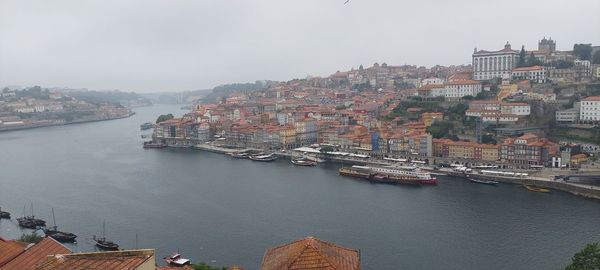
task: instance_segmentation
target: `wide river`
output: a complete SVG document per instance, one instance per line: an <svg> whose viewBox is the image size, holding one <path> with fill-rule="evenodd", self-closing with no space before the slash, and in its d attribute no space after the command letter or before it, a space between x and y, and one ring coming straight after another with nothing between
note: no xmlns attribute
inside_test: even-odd
<svg viewBox="0 0 600 270"><path fill-rule="evenodd" d="M338 164L311 168L297 167L284 160L268 163L232 159L224 155L192 150L142 150L139 124L153 120L161 113L184 113L175 106L154 106L135 109L136 115L128 119L0 133L0 207L13 213L13 221L0 220L0 237L17 238L24 232L18 228L14 219L33 203L35 214L52 224L51 209L55 210L57 223L61 229L78 234L79 243L68 246L75 251L93 251L92 235L102 234L102 222L106 221L107 237L119 243L122 248L136 248L136 235L138 248L157 248L157 259L177 250L194 261L205 261L218 266L238 264L248 269L258 269L265 249L310 235L348 247L360 249L363 269L558 269L565 266L573 254L587 243L600 241L600 202L558 192L548 194L532 193L519 186L503 184L496 187L469 183L459 179L442 177L439 186L421 188L375 184L337 175Z"/></svg>

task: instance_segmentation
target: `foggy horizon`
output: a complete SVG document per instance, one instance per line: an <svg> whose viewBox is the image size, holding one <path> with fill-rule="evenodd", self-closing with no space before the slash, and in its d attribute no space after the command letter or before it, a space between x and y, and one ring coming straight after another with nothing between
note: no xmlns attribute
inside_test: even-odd
<svg viewBox="0 0 600 270"><path fill-rule="evenodd" d="M547 1L543 4L511 0L498 3L485 3L467 0L451 2L432 0L406 4L387 1L368 1L352 0L347 4L342 1L247 1L236 3L217 1L111 1L93 2L71 1L22 1L0 0L0 86L15 85L28 86L86 88L93 90L112 89L142 93L187 91L212 88L218 85L266 80L284 81L309 76L327 76L335 72L384 62L390 65L413 65L422 66L471 64L472 49L500 50L508 40L514 49L537 49L537 42L544 37L555 39L558 50L571 50L574 43L600 44L600 36L591 33L600 25L600 19L593 12L600 9L600 2L591 0L574 1L566 5L560 0ZM564 18L556 21L542 18L560 13Z"/></svg>

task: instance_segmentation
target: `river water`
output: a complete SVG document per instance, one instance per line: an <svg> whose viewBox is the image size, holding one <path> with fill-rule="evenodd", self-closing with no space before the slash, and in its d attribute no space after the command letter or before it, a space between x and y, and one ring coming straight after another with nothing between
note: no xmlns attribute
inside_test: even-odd
<svg viewBox="0 0 600 270"><path fill-rule="evenodd" d="M503 184L496 187L469 183L458 179L441 177L439 186L419 188L376 184L339 176L337 172L338 165L326 165L314 168L296 167L283 160L272 163L235 160L223 155L192 150L143 150L141 144L139 125L164 113L183 114L177 106L155 106L135 109L136 115L127 119L0 133L0 207L13 213L13 221L0 220L0 237L17 238L24 232L16 226L14 218L22 215L24 206L33 203L36 215L52 223L51 211L54 207L58 228L78 234L77 245L67 245L74 251L94 251L91 237L102 233L102 222L106 219L107 237L119 243L122 248L136 248L136 235L138 248L157 248L157 259L177 250L194 261L205 261L217 266L238 264L248 269L258 269L265 249L310 235L348 247L360 249L363 269L557 269L565 266L572 255L587 243L600 241L600 202L558 192L549 194L531 193L518 186Z"/></svg>

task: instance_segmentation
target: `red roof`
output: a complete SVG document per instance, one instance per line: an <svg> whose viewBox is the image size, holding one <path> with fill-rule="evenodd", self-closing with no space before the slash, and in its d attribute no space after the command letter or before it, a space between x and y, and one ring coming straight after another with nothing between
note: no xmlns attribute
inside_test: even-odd
<svg viewBox="0 0 600 270"><path fill-rule="evenodd" d="M584 101L600 101L600 96L589 96L591 97L587 97L582 100Z"/></svg>
<svg viewBox="0 0 600 270"><path fill-rule="evenodd" d="M267 250L263 258L260 270L277 270L300 269L327 270L356 270L360 269L360 258L359 251L342 247L311 237L306 238L287 244Z"/></svg>
<svg viewBox="0 0 600 270"><path fill-rule="evenodd" d="M513 71L529 71L544 70L544 67L542 66L533 66L529 67L524 67L514 68Z"/></svg>
<svg viewBox="0 0 600 270"><path fill-rule="evenodd" d="M55 240L49 237L47 237L38 243L28 248L22 253L2 267L0 269L3 270L33 270L37 265L46 260L47 256L59 254L68 254L72 252L67 248Z"/></svg>
<svg viewBox="0 0 600 270"><path fill-rule="evenodd" d="M26 243L18 242L19 241L6 240L0 237L0 267L4 266L7 263L23 252L27 244Z"/></svg>
<svg viewBox="0 0 600 270"><path fill-rule="evenodd" d="M35 269L37 270L85 270L89 269L118 270L129 270L138 269L139 266L151 263L154 267L154 250L128 250L123 251L111 251L103 252L81 253L62 255L57 255L49 257ZM152 259L152 263L148 261Z"/></svg>

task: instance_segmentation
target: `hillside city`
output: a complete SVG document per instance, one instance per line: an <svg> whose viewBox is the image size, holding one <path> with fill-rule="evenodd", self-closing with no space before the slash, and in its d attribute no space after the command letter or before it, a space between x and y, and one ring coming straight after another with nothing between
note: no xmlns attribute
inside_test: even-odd
<svg viewBox="0 0 600 270"><path fill-rule="evenodd" d="M370 67L360 66L347 71L337 71L329 76L266 83L260 90L232 91L210 103L199 103L181 118L161 118L155 128L153 138L155 142L177 147L193 146L211 141L213 145L228 148L243 148L285 150L316 144L324 145L339 152L377 157L425 160L433 159L478 164L496 164L505 168L520 168L527 169L538 166L561 168L578 168L586 164L592 165L599 150L600 136L596 125L600 118L600 46L576 43L571 51L558 51L555 40L544 38L538 41L538 49L513 48L510 43L489 50L473 49L472 65L422 67L410 65L395 66L377 62Z"/></svg>

